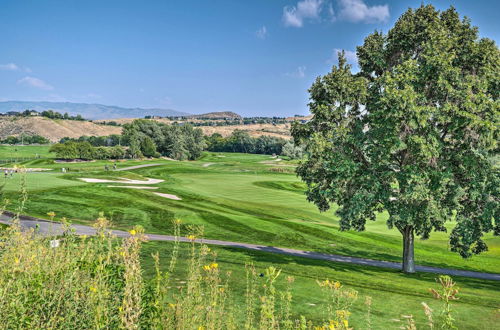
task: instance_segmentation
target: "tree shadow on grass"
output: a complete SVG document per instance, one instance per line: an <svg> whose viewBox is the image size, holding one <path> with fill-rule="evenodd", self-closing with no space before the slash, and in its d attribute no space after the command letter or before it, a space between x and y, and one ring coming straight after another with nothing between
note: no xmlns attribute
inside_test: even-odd
<svg viewBox="0 0 500 330"><path fill-rule="evenodd" d="M436 273L420 272L413 274L405 274L401 272L398 265L391 267L377 267L365 264L353 264L345 262L307 258L312 253L305 253L303 256L282 254L282 249L270 247L254 250L249 250L244 246L239 247L219 247L229 252L245 254L252 261L272 264L282 268L292 268L293 264L304 266L324 267L339 272L347 273L354 272L358 275L373 276L387 275L388 272L393 276L402 281L409 279L426 282L427 286L429 282L433 282L440 275ZM458 276L452 276L460 285L482 290L500 291L500 282L498 281ZM421 295L413 293L410 293L406 290L399 290L389 284L384 290L396 293ZM371 282L370 285L363 285L357 281L353 281L353 285L374 289ZM316 278L321 277L321 274L308 274L312 278ZM499 304L497 300L496 304L487 306L494 307ZM478 297L478 301L482 301L482 297ZM315 257L318 254L313 253ZM485 301L480 304L485 304Z"/></svg>

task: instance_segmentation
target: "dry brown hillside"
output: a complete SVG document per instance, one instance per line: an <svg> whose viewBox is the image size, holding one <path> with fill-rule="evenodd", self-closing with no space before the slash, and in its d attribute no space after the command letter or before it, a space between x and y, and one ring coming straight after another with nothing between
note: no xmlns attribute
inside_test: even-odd
<svg viewBox="0 0 500 330"><path fill-rule="evenodd" d="M43 136L54 142L58 141L64 137L68 137L77 138L81 136L103 136L121 133L121 127L117 126L102 125L98 122L59 120L54 120L42 117L0 117L0 139L9 136L17 136L23 133L31 135L35 134ZM277 137L281 137L287 139L291 138L290 133L290 123L276 125L268 124L235 125L221 126L199 126L205 135L210 135L214 133L218 133L225 137L228 136L236 129L247 131L251 136L256 137L264 135ZM131 123L135 118L112 119L119 124ZM173 124L171 120L163 118L161 119L150 119L165 124ZM190 119L191 122L203 122L198 119Z"/></svg>
<svg viewBox="0 0 500 330"><path fill-rule="evenodd" d="M192 119L201 118L207 118L211 119L222 118L226 118L239 119L243 118L238 114L230 111L226 111L222 112L212 112L203 114L195 115L191 115L187 117L190 118L194 118Z"/></svg>
<svg viewBox="0 0 500 330"><path fill-rule="evenodd" d="M77 138L81 136L104 136L112 134L121 134L121 127L101 125L91 122L83 121L61 120L54 120L42 117L0 117L0 138L4 138L8 136L17 136L21 134L35 134L43 136L54 142L58 141L64 137L68 137Z"/></svg>

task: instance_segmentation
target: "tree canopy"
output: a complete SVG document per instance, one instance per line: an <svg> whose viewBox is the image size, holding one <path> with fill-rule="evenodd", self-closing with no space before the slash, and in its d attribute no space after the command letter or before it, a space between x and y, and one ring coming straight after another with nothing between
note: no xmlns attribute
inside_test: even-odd
<svg viewBox="0 0 500 330"><path fill-rule="evenodd" d="M123 125L123 131L124 143L129 145L129 152L134 158L143 156L152 157L162 155L181 160L193 160L199 158L206 145L203 136L201 129L195 128L188 124L184 125L167 125L150 120L139 119L132 122L133 123Z"/></svg>
<svg viewBox="0 0 500 330"><path fill-rule="evenodd" d="M377 31L369 35L357 50L360 72L354 73L342 54L330 73L316 79L310 90L310 110L314 117L306 124L294 124L292 133L297 143L304 144L307 158L298 168L297 173L308 184L307 197L325 212L333 203L337 204L341 230L365 230L366 220L376 220L376 214L386 209L389 214L387 225L398 229L403 236L403 271L414 272L413 242L415 234L426 240L433 231L446 231L445 221L456 220L455 225L450 235L450 248L465 257L488 250L482 235L489 232L500 235L499 185L500 179L499 170L493 160L498 153L500 73L500 52L494 41L479 37L478 28L473 26L467 18L462 19L453 7L441 12L429 5L406 11L387 34Z"/></svg>

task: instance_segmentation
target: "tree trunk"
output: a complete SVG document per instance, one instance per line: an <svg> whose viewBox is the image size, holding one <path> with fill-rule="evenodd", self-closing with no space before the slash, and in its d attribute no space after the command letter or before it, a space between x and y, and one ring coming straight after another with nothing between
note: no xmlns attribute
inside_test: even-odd
<svg viewBox="0 0 500 330"><path fill-rule="evenodd" d="M414 252L414 230L412 226L407 226L402 230L403 238L403 258L402 271L405 273L415 273Z"/></svg>

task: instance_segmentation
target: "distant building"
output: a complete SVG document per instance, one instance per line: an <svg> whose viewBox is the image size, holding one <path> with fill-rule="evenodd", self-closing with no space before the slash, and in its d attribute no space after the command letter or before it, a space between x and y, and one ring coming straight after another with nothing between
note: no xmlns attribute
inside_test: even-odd
<svg viewBox="0 0 500 330"><path fill-rule="evenodd" d="M6 115L11 116L16 116L20 115L20 112L14 111L10 111L6 113Z"/></svg>
<svg viewBox="0 0 500 330"><path fill-rule="evenodd" d="M40 113L34 110L31 110L29 113L30 116L40 116Z"/></svg>

